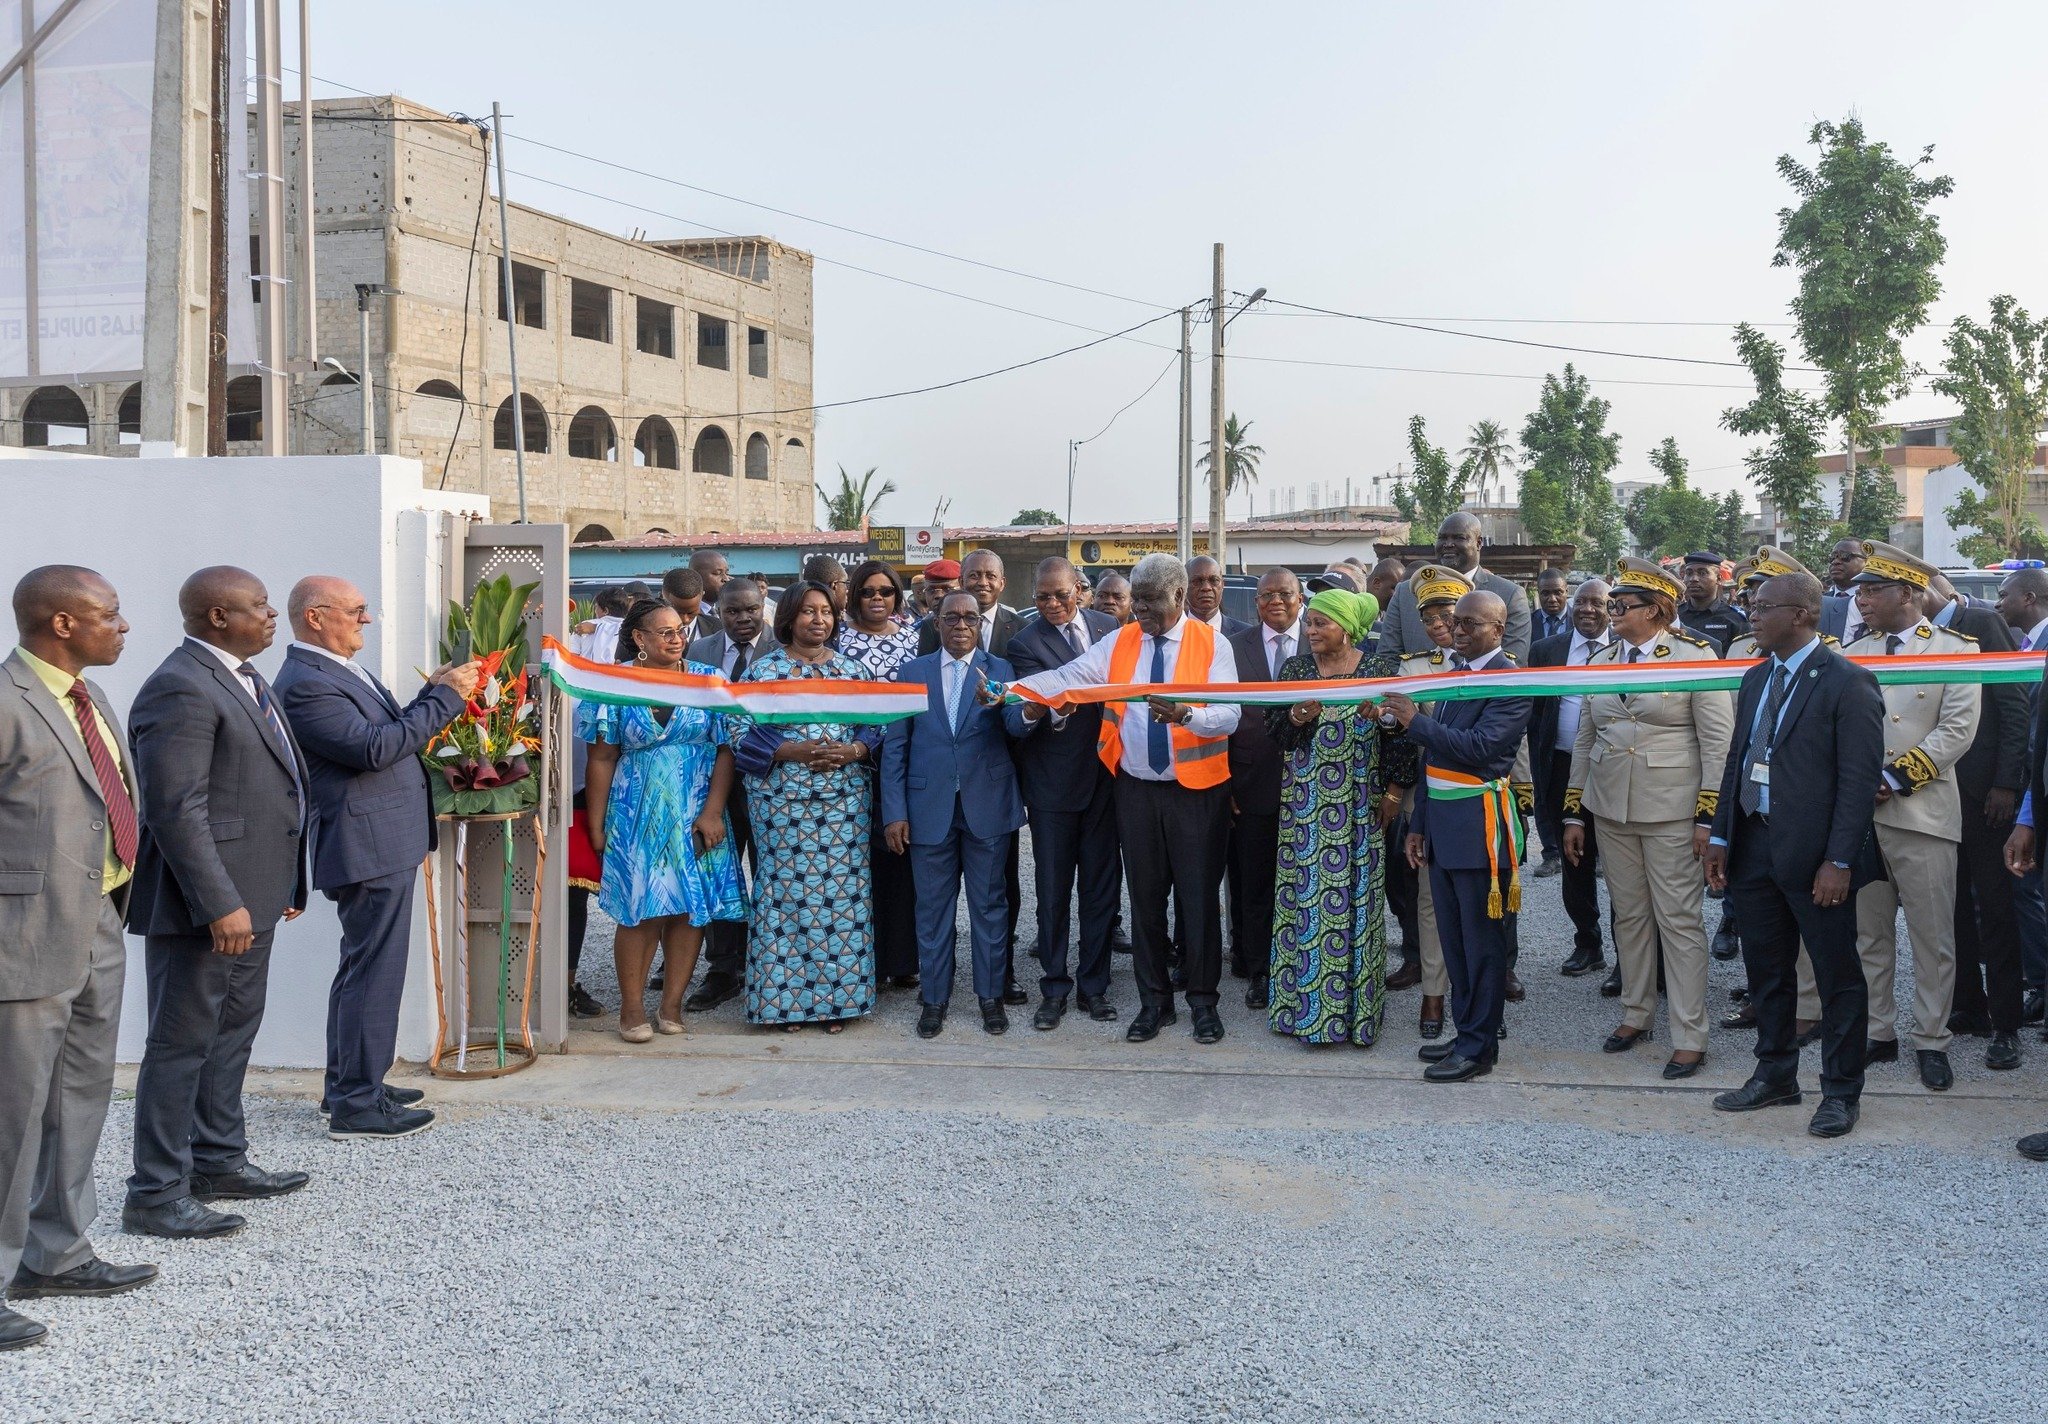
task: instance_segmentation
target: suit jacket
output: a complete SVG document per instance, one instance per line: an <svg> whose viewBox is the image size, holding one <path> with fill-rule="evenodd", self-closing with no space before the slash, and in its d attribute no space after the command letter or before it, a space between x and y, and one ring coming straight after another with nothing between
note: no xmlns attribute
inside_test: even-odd
<svg viewBox="0 0 2048 1424"><path fill-rule="evenodd" d="M1774 662L1767 658L1745 673L1738 693L1731 752L1727 760L1712 835L1730 847L1730 879L1748 870L1775 881L1789 895L1807 895L1823 861L1849 864L1854 889L1879 877L1871 831L1885 738L1886 705L1874 677L1823 643L1811 651L1789 690L1771 760L1770 865L1747 867L1739 793L1746 773L1750 733L1760 711Z"/></svg>
<svg viewBox="0 0 2048 1424"><path fill-rule="evenodd" d="M1009 643L1024 623L1022 616L1006 606L997 604L989 646L984 651L997 658L1006 658ZM918 651L920 656L937 653L941 646L938 626L935 617L927 616L918 625Z"/></svg>
<svg viewBox="0 0 2048 1424"><path fill-rule="evenodd" d="M1480 798L1434 799L1428 793L1427 776L1429 769L1452 770L1490 780L1510 777L1525 741L1532 710L1529 698L1490 698L1443 702L1433 707L1431 715L1414 717L1406 732L1423 750L1423 784L1417 789L1410 830L1425 837L1431 862L1446 870L1486 870L1490 864L1484 802ZM1504 841L1508 828L1497 824L1495 829ZM1508 858L1503 845L1499 860L1504 865Z"/></svg>
<svg viewBox="0 0 2048 1424"><path fill-rule="evenodd" d="M693 640L700 640L722 634L723 623L715 610L705 609L700 612L693 629Z"/></svg>
<svg viewBox="0 0 2048 1424"><path fill-rule="evenodd" d="M1975 739L1980 712L1981 690L1969 684L1893 685L1881 689L1885 708L1883 767L1903 785L1874 812L1877 824L1909 829L1957 842L1961 837L1961 799L1953 769ZM1905 634L1901 655L1976 651L1976 644L1968 638L1924 621ZM1844 649L1847 656L1884 656L1886 635L1875 631Z"/></svg>
<svg viewBox="0 0 2048 1424"><path fill-rule="evenodd" d="M1533 697L1529 736L1530 758L1535 781L1541 789L1547 781L1549 766L1554 751L1562 698L1557 697ZM1568 626L1564 634L1540 638L1532 643L1528 664L1532 668L1566 666L1575 631Z"/></svg>
<svg viewBox="0 0 2048 1424"><path fill-rule="evenodd" d="M220 659L186 641L173 650L140 689L131 708L131 738L140 793L141 839L128 907L128 928L142 935L203 936L209 923L239 908L246 909L257 934L274 926L287 908L302 909L306 902L305 820L298 787L309 784L309 770L287 727L283 747L250 695Z"/></svg>
<svg viewBox="0 0 2048 1424"><path fill-rule="evenodd" d="M941 654L915 658L900 669L899 683L924 685L928 691L928 709L914 717L889 723L881 742L880 797L883 823L908 822L912 844L939 845L953 837L956 803L972 836L987 840L1015 831L1024 824L1024 810L1008 745L1013 723L1021 723L1021 709L985 707L974 700L978 682L967 678L960 691L960 725L956 728L946 719ZM1005 684L1016 674L1007 661L976 650L969 663L975 673Z"/></svg>
<svg viewBox="0 0 2048 1424"><path fill-rule="evenodd" d="M291 648L274 686L277 700L301 748L308 769L312 806L313 887L328 891L417 867L437 842L426 771L417 758L430 740L462 711L464 701L450 686L429 683L403 709L381 683L374 686L329 658Z"/></svg>
<svg viewBox="0 0 2048 1424"><path fill-rule="evenodd" d="M1270 736L1262 709L1249 709L1228 741L1232 798L1241 812L1254 815L1277 816L1280 806L1284 754ZM1263 624L1250 625L1230 637L1240 682L1258 683L1274 681L1274 671L1269 665ZM1295 654L1307 651L1297 623Z"/></svg>
<svg viewBox="0 0 2048 1424"><path fill-rule="evenodd" d="M1215 629L1221 638L1233 638L1257 625L1239 620L1225 613L1220 613L1219 625Z"/></svg>
<svg viewBox="0 0 2048 1424"><path fill-rule="evenodd" d="M1580 809L1611 821L1651 824L1689 820L1710 821L1715 810L1733 734L1733 709L1728 694L1719 690L1687 693L1592 694L1582 702L1565 805L1568 817ZM1720 652L1705 639L1668 627L1648 649L1651 662L1717 661ZM1605 667L1625 663L1627 645L1617 638L1591 658L1589 666Z"/></svg>
<svg viewBox="0 0 2048 1424"><path fill-rule="evenodd" d="M85 747L64 709L18 654L10 652L2 664L7 681L0 684L0 1001L41 999L73 989L85 981L102 905L107 836L107 806ZM123 730L102 690L88 680L90 697L125 750L121 758L131 800L134 796L131 756L126 755ZM115 892L117 906L126 905L127 885Z"/></svg>
<svg viewBox="0 0 2048 1424"><path fill-rule="evenodd" d="M1017 720L1019 735L1012 748L1026 806L1058 812L1085 811L1096 793L1098 778L1110 778L1096 751L1103 709L1100 704L1081 704L1057 728L1049 715L1035 723L1023 723L1020 712ZM1018 677L1026 677L1062 666L1077 656L1063 636L1042 618L1032 620L1009 641L1006 659ZM1078 611L1092 643L1115 636L1121 626L1110 616L1083 609Z"/></svg>
<svg viewBox="0 0 2048 1424"><path fill-rule="evenodd" d="M1838 643L1845 639L1848 624L1854 620L1854 598L1850 595L1824 593L1822 614L1818 630Z"/></svg>
<svg viewBox="0 0 2048 1424"><path fill-rule="evenodd" d="M1397 587L1381 623L1377 651L1399 653L1428 652L1435 647L1422 626L1411 577ZM1531 617L1529 601L1519 585L1482 567L1474 574L1474 589L1495 592L1507 606L1507 620L1502 645L1518 663L1526 664L1531 648Z"/></svg>
<svg viewBox="0 0 2048 1424"><path fill-rule="evenodd" d="M697 638L688 645L686 656L688 660L716 668L723 672L731 643L722 628L710 635ZM764 656L779 646L771 630L764 626L753 646L755 659Z"/></svg>
<svg viewBox="0 0 2048 1424"><path fill-rule="evenodd" d="M2012 684L1988 684L1980 687L1980 713L1977 734L1955 767L1958 788L1965 803L1980 807L1987 793L1994 788L2024 791L2028 783L2028 744L2031 716L2026 687ZM2018 641L2001 616L1974 603L1957 609L1948 627L1974 640L1980 648L1993 652L2016 651Z"/></svg>
<svg viewBox="0 0 2048 1424"><path fill-rule="evenodd" d="M1547 614L1540 606L1532 606L1530 631L1531 645L1531 666L1546 665L1533 662L1536 646L1544 642L1561 637L1565 638L1568 649L1570 636L1574 630L1569 608L1555 616ZM1547 664L1555 667L1563 663Z"/></svg>

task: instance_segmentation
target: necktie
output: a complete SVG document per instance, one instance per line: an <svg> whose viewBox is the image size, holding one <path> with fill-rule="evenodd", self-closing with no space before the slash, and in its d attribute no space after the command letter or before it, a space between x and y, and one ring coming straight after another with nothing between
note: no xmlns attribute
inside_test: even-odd
<svg viewBox="0 0 2048 1424"><path fill-rule="evenodd" d="M1639 662L1641 655L1641 649L1632 645L1628 650L1626 661L1629 665L1634 665ZM1624 692L1621 696L1621 700L1626 704L1631 694Z"/></svg>
<svg viewBox="0 0 2048 1424"><path fill-rule="evenodd" d="M102 736L89 691L82 679L75 679L68 692L77 717L80 735L93 768L106 808L116 854L123 865L132 868L136 859L139 835L135 810L110 750Z"/></svg>
<svg viewBox="0 0 2048 1424"><path fill-rule="evenodd" d="M1281 634L1273 640L1274 655L1272 667L1272 679L1278 681L1281 675L1281 669L1292 654L1292 638L1285 634Z"/></svg>
<svg viewBox="0 0 2048 1424"><path fill-rule="evenodd" d="M1887 656L1896 655L1903 643L1903 638L1896 634L1888 634L1886 638L1885 651Z"/></svg>
<svg viewBox="0 0 2048 1424"><path fill-rule="evenodd" d="M736 682L743 679L749 665L749 645L736 643L733 669L729 679Z"/></svg>
<svg viewBox="0 0 2048 1424"><path fill-rule="evenodd" d="M1071 623L1063 626L1065 641L1076 656L1080 655L1085 652L1078 629L1075 624Z"/></svg>
<svg viewBox="0 0 2048 1424"><path fill-rule="evenodd" d="M1151 770L1162 777L1171 770L1170 738L1167 726L1158 716L1148 713L1148 760ZM1149 680L1156 684L1166 681L1165 652L1165 640L1160 637L1153 637L1154 651Z"/></svg>
<svg viewBox="0 0 2048 1424"><path fill-rule="evenodd" d="M961 681L964 665L957 661L949 660L946 665L946 678L945 697L948 724L957 729L959 722L959 709L961 701Z"/></svg>
<svg viewBox="0 0 2048 1424"><path fill-rule="evenodd" d="M1468 660L1462 655L1454 654L1451 660L1451 665L1454 671L1464 671L1469 670L1470 665Z"/></svg>
<svg viewBox="0 0 2048 1424"><path fill-rule="evenodd" d="M1774 744L1789 682L1789 673L1782 663L1774 664L1760 724L1753 730L1742 776L1739 803L1745 812L1752 815L1760 814L1763 801L1763 789L1750 775L1749 768L1760 761L1768 765L1771 750Z"/></svg>
<svg viewBox="0 0 2048 1424"><path fill-rule="evenodd" d="M984 615L981 620L980 629L979 646L984 651L989 651L992 632L993 615Z"/></svg>
<svg viewBox="0 0 2048 1424"><path fill-rule="evenodd" d="M287 766L291 770L295 786L298 781L297 762L293 755L289 738L274 705L268 685L253 666L245 661L238 665L237 672L253 686L257 705Z"/></svg>

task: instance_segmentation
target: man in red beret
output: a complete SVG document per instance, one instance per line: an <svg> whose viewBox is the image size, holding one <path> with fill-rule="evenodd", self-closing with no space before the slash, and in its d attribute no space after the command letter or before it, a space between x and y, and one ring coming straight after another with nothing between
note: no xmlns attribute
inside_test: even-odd
<svg viewBox="0 0 2048 1424"><path fill-rule="evenodd" d="M924 607L922 611L928 616L940 605L946 595L959 587L962 576L962 568L960 562L950 559L939 559L925 566L924 575Z"/></svg>

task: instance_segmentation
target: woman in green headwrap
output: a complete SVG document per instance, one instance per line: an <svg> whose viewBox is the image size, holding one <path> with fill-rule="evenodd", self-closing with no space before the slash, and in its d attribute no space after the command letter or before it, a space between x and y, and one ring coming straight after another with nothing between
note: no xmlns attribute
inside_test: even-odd
<svg viewBox="0 0 2048 1424"><path fill-rule="evenodd" d="M1381 759L1381 729L1371 706L1328 707L1309 700L1267 711L1268 727L1284 758L1269 1011L1272 1030L1312 1043L1348 1042L1367 1048L1379 1035L1385 996L1384 863L1383 827L1390 816ZM1362 653L1358 646L1379 614L1376 598L1333 588L1314 595L1303 616L1303 639L1308 651L1286 661L1280 679L1306 681L1393 676L1397 658Z"/></svg>

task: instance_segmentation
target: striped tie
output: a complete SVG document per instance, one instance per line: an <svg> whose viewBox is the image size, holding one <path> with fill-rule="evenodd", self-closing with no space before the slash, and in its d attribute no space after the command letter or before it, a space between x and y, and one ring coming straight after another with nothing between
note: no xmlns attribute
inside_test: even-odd
<svg viewBox="0 0 2048 1424"><path fill-rule="evenodd" d="M82 679L76 679L68 690L77 718L80 735L94 770L106 807L116 854L124 867L132 868L135 864L139 837L135 810L112 754L100 732L98 720L88 688Z"/></svg>

